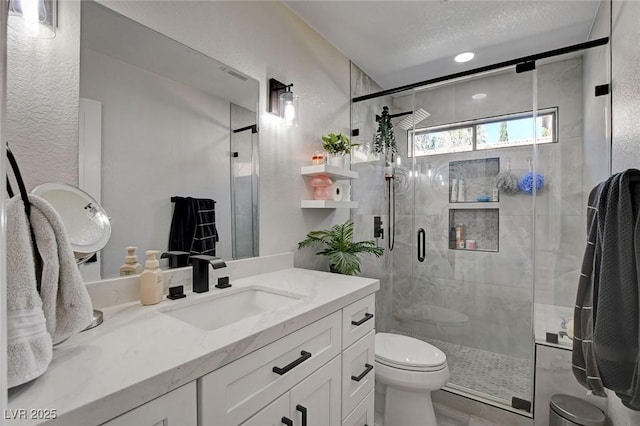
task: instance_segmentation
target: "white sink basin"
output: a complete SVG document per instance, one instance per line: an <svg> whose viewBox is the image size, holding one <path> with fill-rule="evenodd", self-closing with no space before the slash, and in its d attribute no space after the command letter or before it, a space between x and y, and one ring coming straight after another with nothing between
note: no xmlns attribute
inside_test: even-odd
<svg viewBox="0 0 640 426"><path fill-rule="evenodd" d="M209 330L217 329L244 319L286 307L299 301L302 297L291 293L279 292L269 289L258 287L247 287L226 293L222 295L217 295L203 299L195 300L191 303L187 302L178 306L171 306L158 310L162 313L202 329Z"/></svg>

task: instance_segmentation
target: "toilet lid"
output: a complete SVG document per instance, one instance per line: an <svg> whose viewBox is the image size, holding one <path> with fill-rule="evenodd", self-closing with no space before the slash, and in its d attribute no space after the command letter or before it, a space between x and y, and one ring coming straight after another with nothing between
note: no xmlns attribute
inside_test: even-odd
<svg viewBox="0 0 640 426"><path fill-rule="evenodd" d="M381 362L388 365L395 365L401 368L419 369L432 369L446 363L446 355L439 349L428 343L408 336L386 333L377 333L375 336L375 357Z"/></svg>

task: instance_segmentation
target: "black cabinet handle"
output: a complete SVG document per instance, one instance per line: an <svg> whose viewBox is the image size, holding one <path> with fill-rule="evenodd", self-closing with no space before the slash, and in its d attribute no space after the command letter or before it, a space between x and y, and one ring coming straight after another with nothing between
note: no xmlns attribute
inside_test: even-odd
<svg viewBox="0 0 640 426"><path fill-rule="evenodd" d="M293 426L293 421L290 419L286 417L282 417L281 419L281 423L285 424L287 426Z"/></svg>
<svg viewBox="0 0 640 426"><path fill-rule="evenodd" d="M282 375L286 373L302 363L308 359L311 358L312 354L306 351L301 351L301 356L297 359L284 367L273 367L272 371L277 374Z"/></svg>
<svg viewBox="0 0 640 426"><path fill-rule="evenodd" d="M302 413L302 425L300 426L307 426L307 408L299 404L296 406L296 410Z"/></svg>
<svg viewBox="0 0 640 426"><path fill-rule="evenodd" d="M366 365L365 363L365 370L358 376L353 376L352 374L351 379L354 381L358 382L360 381L374 368L373 365L367 363Z"/></svg>
<svg viewBox="0 0 640 426"><path fill-rule="evenodd" d="M361 325L365 322L373 318L374 316L373 314L369 313L365 313L364 317L361 320L357 321L351 321L351 324L356 326L360 326Z"/></svg>
<svg viewBox="0 0 640 426"><path fill-rule="evenodd" d="M419 227L417 235L418 236L417 241L417 257L419 262L424 262L424 261L426 257L425 248L425 238L426 234L424 229Z"/></svg>

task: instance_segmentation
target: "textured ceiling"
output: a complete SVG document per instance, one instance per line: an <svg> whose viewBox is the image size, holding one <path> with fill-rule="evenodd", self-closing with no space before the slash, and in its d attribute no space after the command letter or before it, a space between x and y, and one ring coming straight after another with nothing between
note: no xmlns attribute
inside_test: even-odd
<svg viewBox="0 0 640 426"><path fill-rule="evenodd" d="M288 7L366 72L384 88L390 88L423 80L586 41L600 3L596 0L514 1L486 1L474 0L424 1L284 1ZM474 51L477 57L465 64L454 63L453 56L463 51Z"/></svg>

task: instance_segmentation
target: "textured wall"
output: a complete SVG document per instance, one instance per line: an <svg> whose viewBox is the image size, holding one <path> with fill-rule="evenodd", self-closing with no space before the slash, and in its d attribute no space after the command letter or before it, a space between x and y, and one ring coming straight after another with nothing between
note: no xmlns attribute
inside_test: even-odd
<svg viewBox="0 0 640 426"><path fill-rule="evenodd" d="M7 121L7 139L13 148L22 171L28 190L44 182L55 181L78 185L78 110L80 31L80 1L59 1L57 33L55 39L32 39L11 29L8 30Z"/></svg>

